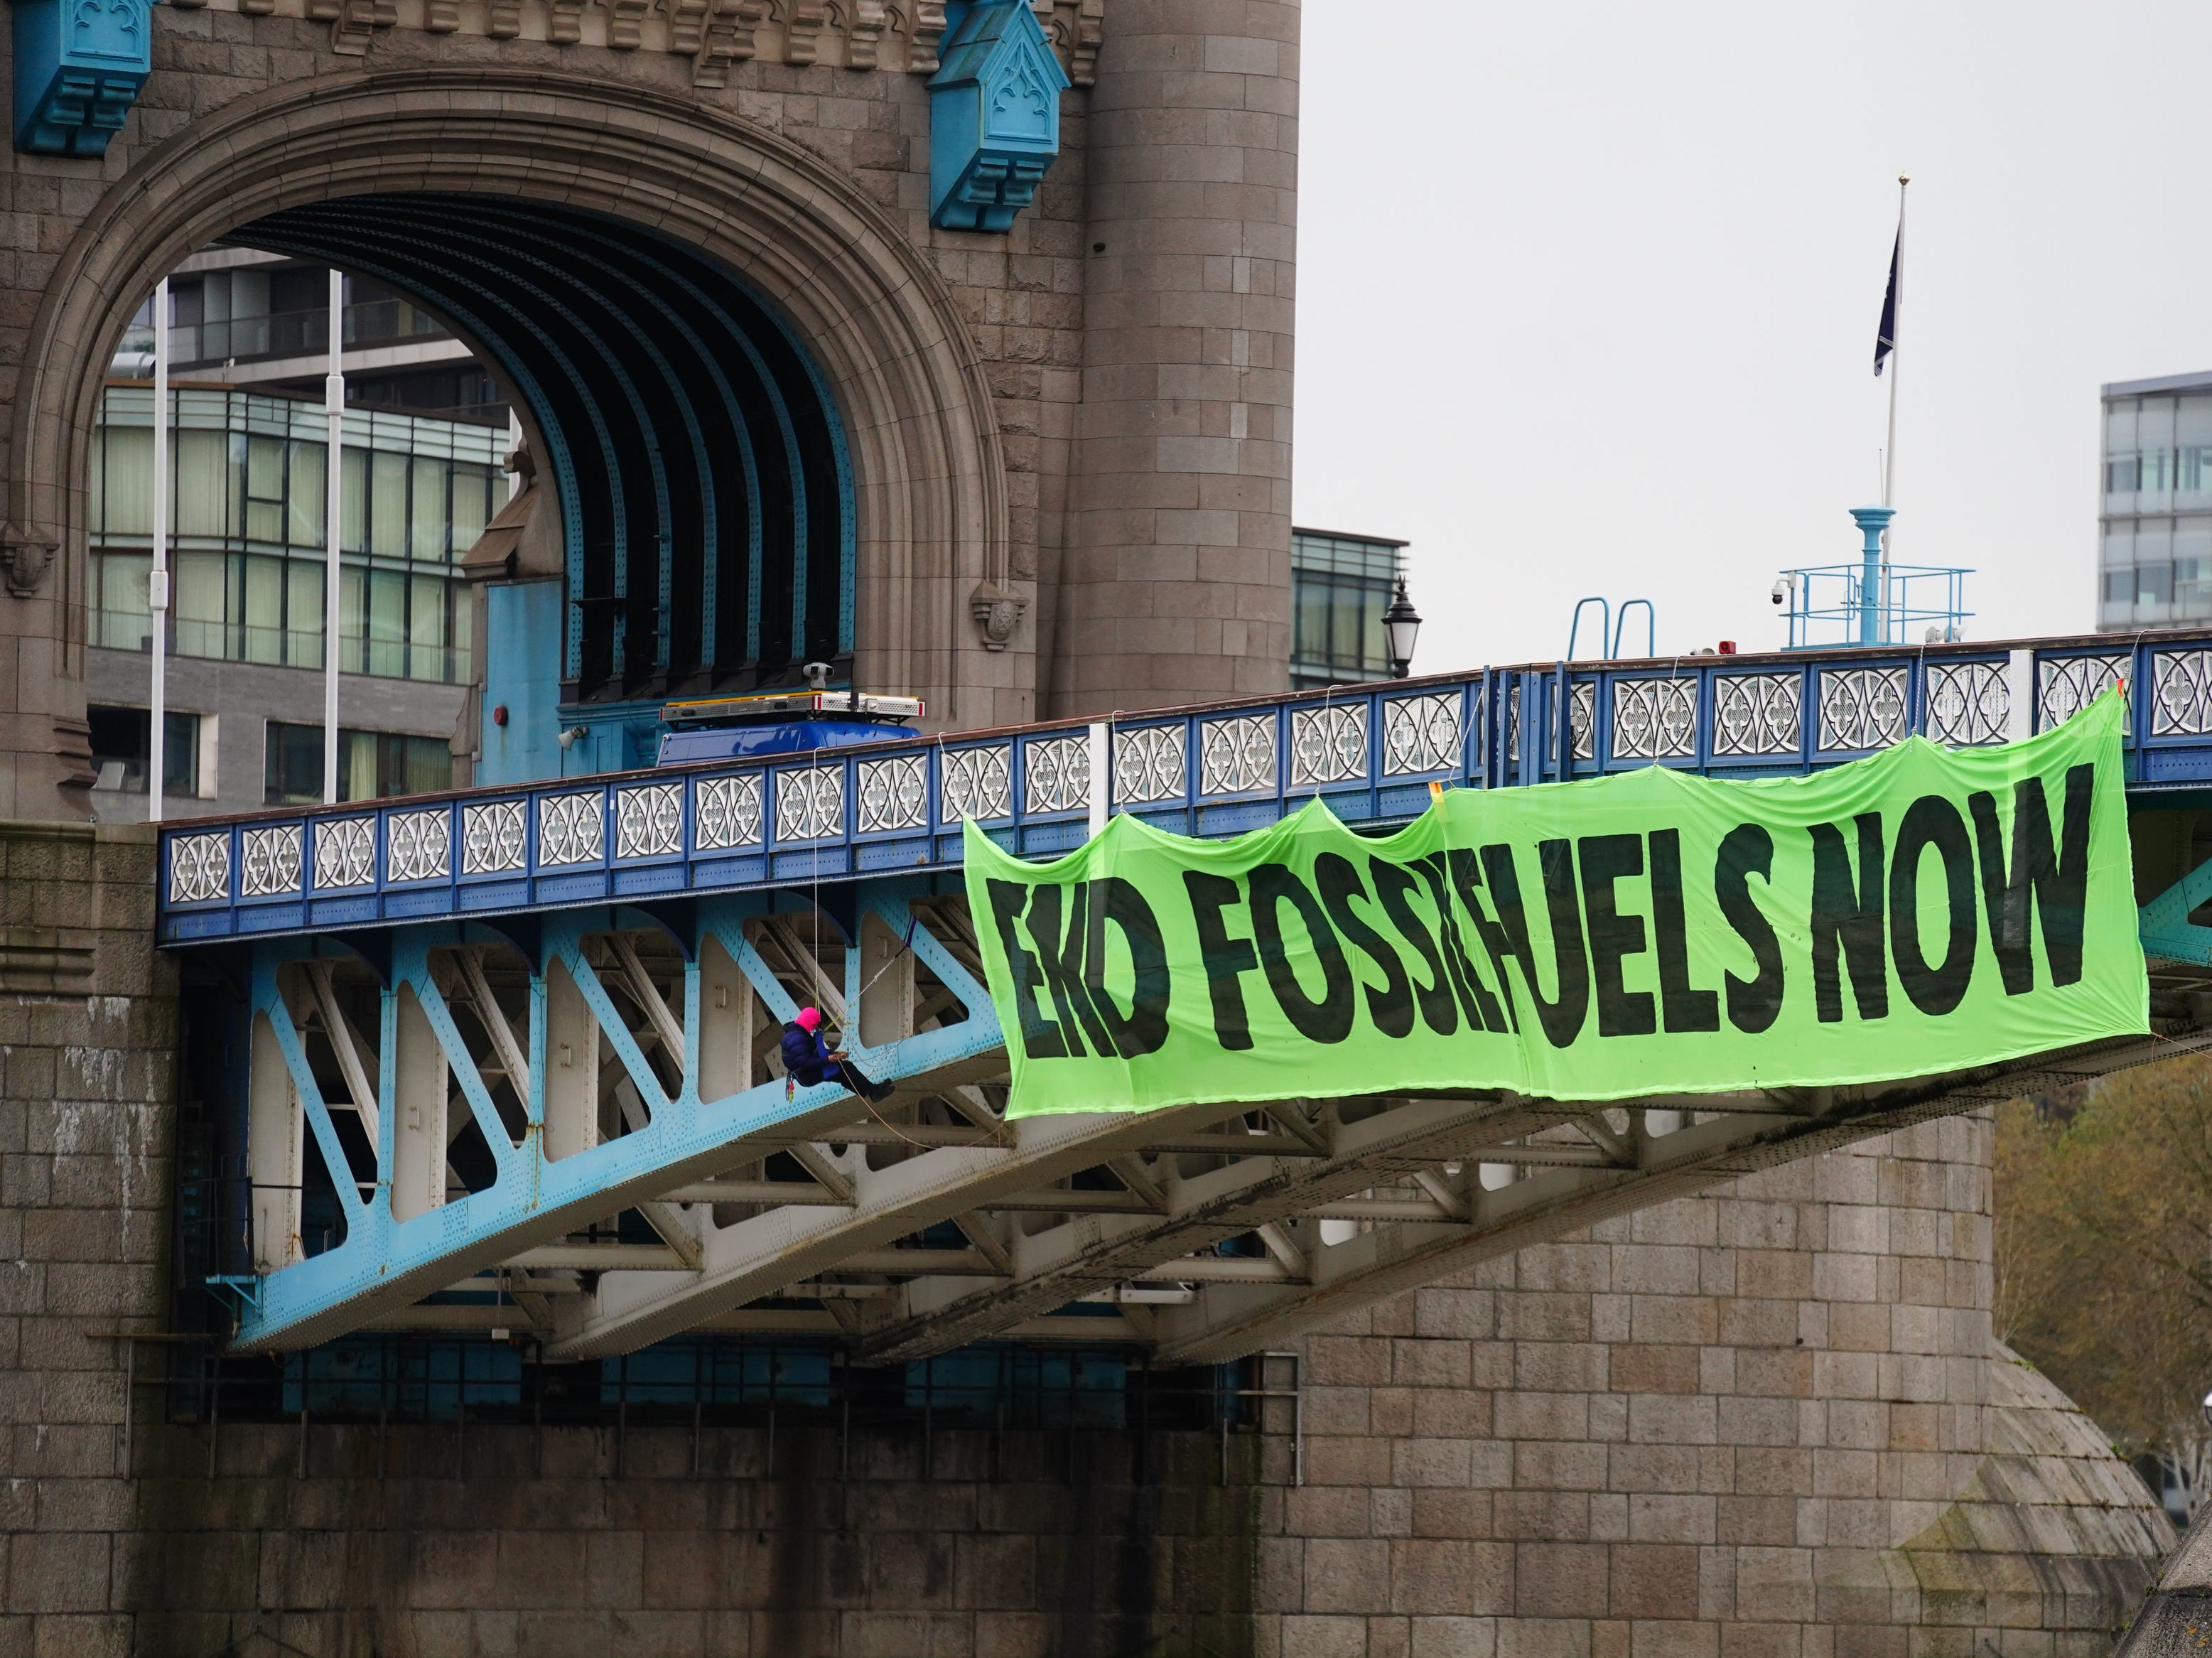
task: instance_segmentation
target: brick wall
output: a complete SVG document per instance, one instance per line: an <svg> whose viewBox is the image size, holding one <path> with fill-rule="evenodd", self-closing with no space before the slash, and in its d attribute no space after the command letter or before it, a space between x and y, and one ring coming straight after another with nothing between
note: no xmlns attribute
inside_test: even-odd
<svg viewBox="0 0 2212 1658"><path fill-rule="evenodd" d="M1723 1196L1662 1205L1389 1303L1308 1342L1307 1486L1289 1497L1280 1533L1263 1541L1261 1598L1284 1658L1827 1658L2103 1654L2144 1591L2172 1533L2147 1492L2067 1401L1990 1338L1990 1124L1954 1118L1747 1179Z"/></svg>
<svg viewBox="0 0 2212 1658"><path fill-rule="evenodd" d="M159 1328L167 1313L163 1266L171 1180L168 1151L176 1032L172 967L151 950L153 832L144 827L0 823L0 920L15 941L0 969L0 1655L126 1652L129 1621L119 1612L133 1570L132 1492L123 1474L125 1346L106 1333Z"/></svg>

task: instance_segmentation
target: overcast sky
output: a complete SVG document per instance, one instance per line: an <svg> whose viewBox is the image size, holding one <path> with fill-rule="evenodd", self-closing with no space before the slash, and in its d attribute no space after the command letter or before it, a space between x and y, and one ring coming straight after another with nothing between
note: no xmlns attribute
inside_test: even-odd
<svg viewBox="0 0 2212 1658"><path fill-rule="evenodd" d="M1424 629L1416 671L1559 656L1577 597L1652 598L1662 653L1735 639L1747 650L1782 642L1767 592L1778 569L1856 556L1849 507L1876 497L1887 384L1870 373L1901 170L1911 174L1894 551L1899 562L1971 566L1969 638L2089 629L2094 624L2100 384L2212 367L2212 131L2205 115L2212 7L2187 3L1774 5L1771 0L1513 6L1474 0L1305 0L1295 513L1301 525L1407 537Z"/></svg>

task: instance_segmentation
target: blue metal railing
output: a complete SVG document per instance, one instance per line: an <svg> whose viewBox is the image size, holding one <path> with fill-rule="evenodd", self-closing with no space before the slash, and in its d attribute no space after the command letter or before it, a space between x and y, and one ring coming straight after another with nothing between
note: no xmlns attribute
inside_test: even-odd
<svg viewBox="0 0 2212 1658"><path fill-rule="evenodd" d="M1266 825L1319 795L1347 823L1388 823L1416 817L1437 786L1500 787L1587 776L1657 762L1726 776L1819 770L1918 733L1960 747L2008 740L2064 719L2114 682L2141 689L2132 700L2130 786L2140 791L2212 783L2212 633L2125 639L2097 635L2003 646L1856 650L1618 663L1534 665L1117 718L1109 724L1112 775L1105 805L1180 833L1216 836ZM1051 856L1086 839L1093 806L1089 726L1064 722L753 762L656 770L176 824L163 829L158 937L173 944L841 881L957 871L963 816L1023 855Z"/></svg>
<svg viewBox="0 0 2212 1658"><path fill-rule="evenodd" d="M1968 568L1881 565L1875 580L1871 608L1864 566L1842 564L1786 570L1781 577L1789 598L1789 649L1848 647L1858 642L1869 619L1881 641L1894 647L1959 641L1972 613L1964 606L1964 578L1974 572Z"/></svg>

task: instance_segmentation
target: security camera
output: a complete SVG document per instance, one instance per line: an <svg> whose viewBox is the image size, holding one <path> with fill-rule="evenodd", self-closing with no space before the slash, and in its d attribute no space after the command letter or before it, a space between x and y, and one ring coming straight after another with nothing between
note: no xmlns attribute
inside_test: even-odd
<svg viewBox="0 0 2212 1658"><path fill-rule="evenodd" d="M1778 580L1773 585L1770 594L1771 604L1781 606L1787 602L1789 596L1789 585L1786 580Z"/></svg>
<svg viewBox="0 0 2212 1658"><path fill-rule="evenodd" d="M587 734L588 727L583 725L562 730L558 735L557 740L561 748L565 751L572 748L574 743Z"/></svg>
<svg viewBox="0 0 2212 1658"><path fill-rule="evenodd" d="M826 690L833 671L832 665L819 661L807 662L801 671L809 688L817 692Z"/></svg>

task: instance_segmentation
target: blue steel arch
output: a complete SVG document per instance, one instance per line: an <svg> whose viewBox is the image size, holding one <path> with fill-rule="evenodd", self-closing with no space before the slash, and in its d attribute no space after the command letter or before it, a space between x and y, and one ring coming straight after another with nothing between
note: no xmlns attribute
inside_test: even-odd
<svg viewBox="0 0 2212 1658"><path fill-rule="evenodd" d="M578 210L502 196L406 193L335 198L254 220L225 239L374 275L446 316L493 361L532 412L562 509L569 609L562 679L569 701L749 689L790 681L805 659L848 659L854 647L857 528L851 447L830 383L795 329L727 268L696 249L645 228Z"/></svg>

